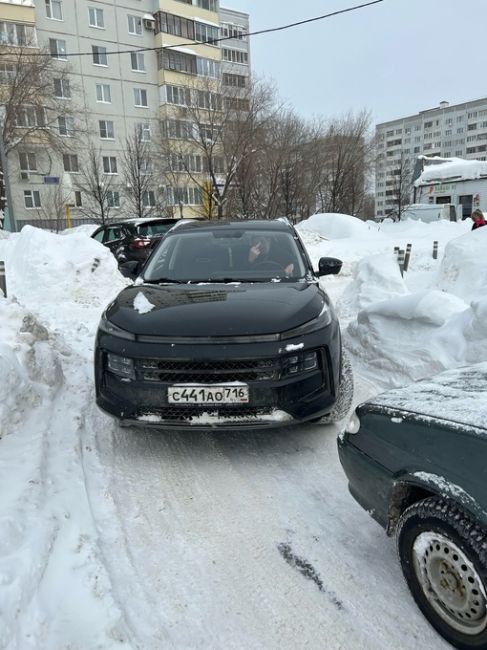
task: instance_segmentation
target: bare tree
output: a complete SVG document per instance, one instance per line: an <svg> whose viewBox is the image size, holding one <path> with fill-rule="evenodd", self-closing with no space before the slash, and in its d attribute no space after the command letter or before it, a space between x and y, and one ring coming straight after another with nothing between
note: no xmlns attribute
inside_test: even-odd
<svg viewBox="0 0 487 650"><path fill-rule="evenodd" d="M389 214L393 219L399 221L407 206L411 201L411 196L413 185L413 170L411 162L407 155L401 151L399 159L392 162L386 174L386 197L392 202L393 207Z"/></svg>
<svg viewBox="0 0 487 650"><path fill-rule="evenodd" d="M173 111L167 121L163 154L167 162L167 175L179 190L190 183L197 188L203 198L203 216L220 218L224 217L230 205L235 205L231 195L237 191L237 176L240 165L252 154L255 133L272 102L272 90L262 83L250 83L244 88L222 90L221 84L215 80L205 79L187 90L185 97L185 106Z"/></svg>
<svg viewBox="0 0 487 650"><path fill-rule="evenodd" d="M3 119L1 134L6 158L14 150L28 144L40 150L60 151L66 149L66 140L63 135L74 135L67 130L73 131L72 121L75 110L72 102L65 100L73 95L73 89L70 84L68 63L56 60L51 52L31 47L26 35L19 47L1 46L0 51L3 66L0 72L0 104L3 108ZM4 189L2 180L0 190L2 208L4 204Z"/></svg>
<svg viewBox="0 0 487 650"><path fill-rule="evenodd" d="M65 228L67 214L67 206L70 206L72 202L72 195L71 191L61 184L50 185L44 196L42 207L37 210L41 225L55 231L56 232Z"/></svg>
<svg viewBox="0 0 487 650"><path fill-rule="evenodd" d="M370 116L365 110L355 116L351 113L331 121L321 140L322 147L320 165L323 172L322 177L318 185L317 191L321 212L341 212L355 215L360 212L364 204L367 187L366 179L371 162L372 141L369 135L370 123Z"/></svg>
<svg viewBox="0 0 487 650"><path fill-rule="evenodd" d="M126 138L125 150L123 156L123 176L126 188L125 193L131 213L138 217L146 217L158 210L158 206L152 205L149 198L154 178L155 157L151 141L145 138L143 129L138 124L130 136Z"/></svg>
<svg viewBox="0 0 487 650"><path fill-rule="evenodd" d="M114 164L115 159L109 156L102 156L101 150L96 148L94 144L90 143L86 156L83 160L75 179L75 186L77 190L81 191L84 198L83 205L80 209L82 214L104 225L109 219L112 209L120 206L120 187L115 185L114 174L117 170L110 166Z"/></svg>

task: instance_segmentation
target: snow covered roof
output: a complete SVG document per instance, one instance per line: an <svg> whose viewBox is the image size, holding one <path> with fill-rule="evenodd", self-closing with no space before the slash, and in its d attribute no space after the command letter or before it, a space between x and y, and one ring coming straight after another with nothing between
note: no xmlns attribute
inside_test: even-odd
<svg viewBox="0 0 487 650"><path fill-rule="evenodd" d="M447 181L475 180L481 178L487 178L487 161L471 160L466 160L459 158L444 158L434 157L430 158L423 156L426 166L421 174L415 182L416 187Z"/></svg>

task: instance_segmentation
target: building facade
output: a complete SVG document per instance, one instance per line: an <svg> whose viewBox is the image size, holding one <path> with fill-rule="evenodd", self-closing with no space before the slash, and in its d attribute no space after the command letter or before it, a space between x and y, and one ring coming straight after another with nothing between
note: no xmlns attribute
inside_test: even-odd
<svg viewBox="0 0 487 650"><path fill-rule="evenodd" d="M447 158L452 157L482 160L487 160L487 97L461 104L451 105L447 102L441 102L438 107L423 111L417 114L376 125L377 156L376 161L376 214L382 216L395 210L397 198L398 176L403 174L409 176L407 180L411 190L410 199L412 203L412 177L418 156L438 157Z"/></svg>
<svg viewBox="0 0 487 650"><path fill-rule="evenodd" d="M229 32L228 41L219 41L234 23L248 28L248 15L220 8L217 0L49 0L35 3L27 0L0 1L0 37L5 47L16 46L14 34L30 28L36 37L29 43L53 58L52 93L67 110L55 120L49 120L45 127L56 131L58 145L52 149L34 138L28 138L8 154L9 175L15 216L18 226L39 221L48 227L66 213L74 224L89 217L93 186L99 187L111 219L134 215L128 151L135 140L146 157L143 206L156 214L199 214L204 201L202 191L205 169L188 148L191 170L185 164L176 169L168 153L168 141L185 137L192 128L187 124L182 130L181 111L187 109L190 97L205 105L221 96L223 85L233 80L227 75L236 75L235 66L248 78L248 42L239 37L242 31ZM228 63L233 68L223 73L222 59L234 50L242 50L241 61Z"/></svg>

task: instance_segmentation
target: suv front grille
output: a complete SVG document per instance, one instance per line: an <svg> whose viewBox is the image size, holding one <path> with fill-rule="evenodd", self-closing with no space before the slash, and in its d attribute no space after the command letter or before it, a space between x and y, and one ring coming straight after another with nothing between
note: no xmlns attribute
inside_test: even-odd
<svg viewBox="0 0 487 650"><path fill-rule="evenodd" d="M226 360L180 360L158 359L135 359L134 363L136 376L139 381L169 383L194 383L213 384L235 382L275 381L287 377L314 371L318 368L318 355L316 351L298 352L278 358Z"/></svg>

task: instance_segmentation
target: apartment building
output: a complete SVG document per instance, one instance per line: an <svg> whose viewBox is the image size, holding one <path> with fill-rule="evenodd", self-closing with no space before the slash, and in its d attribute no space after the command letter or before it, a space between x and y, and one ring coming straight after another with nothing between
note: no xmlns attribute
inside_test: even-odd
<svg viewBox="0 0 487 650"><path fill-rule="evenodd" d="M394 210L396 201L395 196L396 192L397 176L407 170L408 175L413 173L418 156L423 155L430 157L440 156L444 158L455 157L482 160L487 160L487 97L460 104L452 105L445 101L441 102L438 107L422 111L417 114L376 125L377 154L376 163L376 215L385 215Z"/></svg>
<svg viewBox="0 0 487 650"><path fill-rule="evenodd" d="M30 28L34 35L30 43L42 52L47 52L54 61L53 96L70 110L45 126L56 131L61 146L52 148L31 139L9 153L9 174L15 217L19 228L26 223L41 222L48 227L60 215L52 211L55 203L67 204L72 223L79 223L87 217L91 203L86 169L97 167L97 182L108 205L110 219L133 215L128 196L131 190L126 172L128 140L136 137L154 149L146 171L150 179L143 196L143 205L162 213L200 214L204 200L201 189L204 185L204 166L195 161L190 171L183 165L171 176L166 173L171 161L165 154L164 143L187 136L191 128L181 129L181 110L186 109L195 93L202 106L221 97L223 43L218 40L223 33L221 18L236 15L243 26L248 25L248 15L219 8L218 0L45 0L36 2L0 0L0 37L5 45L17 45L11 34ZM248 43L244 42L242 63L231 63L245 69L248 78ZM228 42L239 41L238 34Z"/></svg>

